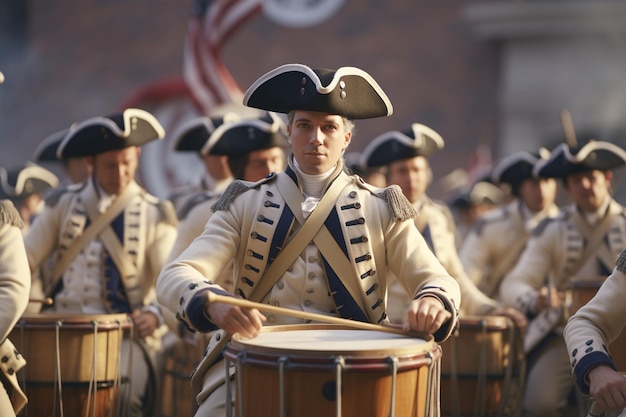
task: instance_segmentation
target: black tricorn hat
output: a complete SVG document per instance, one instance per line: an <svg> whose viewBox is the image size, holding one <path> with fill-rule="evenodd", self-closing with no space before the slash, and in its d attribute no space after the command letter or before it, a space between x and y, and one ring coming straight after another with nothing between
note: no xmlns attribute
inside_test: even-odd
<svg viewBox="0 0 626 417"><path fill-rule="evenodd" d="M536 152L521 151L515 153L500 160L493 168L491 178L496 183L505 183L515 185L519 184L524 180L537 177L533 173L533 168L538 164L549 159L551 154L549 150L542 147Z"/></svg>
<svg viewBox="0 0 626 417"><path fill-rule="evenodd" d="M59 159L74 157L90 156L114 150L118 150L133 146L140 146L156 139L162 139L165 135L164 129L155 117L150 113L142 109L129 108L122 112L104 117L99 116L88 119L71 127L57 149L57 155Z"/></svg>
<svg viewBox="0 0 626 417"><path fill-rule="evenodd" d="M423 156L427 158L437 150L443 149L445 143L442 137L432 129L422 124L413 123L410 130L402 132L396 131L390 131L382 134L375 138L367 145L362 154L362 165L372 167L388 165L390 163L399 160L411 158L418 156Z"/></svg>
<svg viewBox="0 0 626 417"><path fill-rule="evenodd" d="M207 141L201 151L202 154L235 156L239 155L243 155L256 150L260 150L275 147L286 147L287 144L286 127L282 120L273 112L269 112L262 117L251 119L245 119L231 123L226 123L218 127L214 133Z"/></svg>
<svg viewBox="0 0 626 417"><path fill-rule="evenodd" d="M282 113L288 113L293 110L313 111L339 115L352 119L363 119L387 116L393 114L393 108L389 99L377 82L367 73L359 68L351 67L342 67L336 70L328 69L313 69L303 64L286 64L274 69L256 80L246 92L243 98L243 104L247 106Z"/></svg>
<svg viewBox="0 0 626 417"><path fill-rule="evenodd" d="M42 141L35 149L33 153L33 160L37 162L56 162L61 161L57 155L57 151L60 144L69 131L71 129L67 128L60 131L54 133L49 136Z"/></svg>
<svg viewBox="0 0 626 417"><path fill-rule="evenodd" d="M223 116L209 117L204 116L192 119L182 124L180 128L174 133L173 148L176 151L192 151L200 153L203 148L212 137L218 128L225 123L231 123L242 119L236 112L226 112Z"/></svg>
<svg viewBox="0 0 626 417"><path fill-rule="evenodd" d="M57 176L50 171L38 165L31 163L27 163L23 166L18 168L8 170L0 166L0 198L13 200L22 199L34 194L41 194L51 188L56 188L59 183Z"/></svg>
<svg viewBox="0 0 626 417"><path fill-rule="evenodd" d="M626 151L613 143L591 139L587 143L573 147L568 146L566 143L561 144L554 149L550 158L545 161L538 163L533 170L534 175L540 177L563 178L571 174L596 170L607 171L622 166L626 164Z"/></svg>

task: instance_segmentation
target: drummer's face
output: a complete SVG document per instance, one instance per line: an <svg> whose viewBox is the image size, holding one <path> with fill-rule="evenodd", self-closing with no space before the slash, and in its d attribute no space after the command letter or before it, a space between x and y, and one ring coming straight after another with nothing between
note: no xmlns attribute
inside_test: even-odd
<svg viewBox="0 0 626 417"><path fill-rule="evenodd" d="M345 127L343 116L310 111L296 110L293 115L293 119L288 126L289 140L295 158L303 172L307 174L319 174L327 172L334 167L342 156L351 139L351 132Z"/></svg>
<svg viewBox="0 0 626 417"><path fill-rule="evenodd" d="M124 149L105 152L92 157L93 171L95 177L100 187L108 194L120 194L133 180L137 171L140 152L140 148L136 147L129 147Z"/></svg>
<svg viewBox="0 0 626 417"><path fill-rule="evenodd" d="M566 189L571 199L585 212L591 213L599 209L610 196L610 188L612 177L612 171L605 172L597 170L592 171L576 173L567 176L565 180Z"/></svg>

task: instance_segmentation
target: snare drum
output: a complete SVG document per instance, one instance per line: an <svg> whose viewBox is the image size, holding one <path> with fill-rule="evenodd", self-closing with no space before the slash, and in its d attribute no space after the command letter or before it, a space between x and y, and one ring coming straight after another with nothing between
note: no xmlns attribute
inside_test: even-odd
<svg viewBox="0 0 626 417"><path fill-rule="evenodd" d="M438 345L432 340L426 340L378 331L354 330L342 325L302 325L269 326L255 339L242 339L235 336L223 353L228 364L236 367L234 384L228 382L227 391L235 390L235 415L239 417L288 415L301 417L336 416L403 416L420 417L430 415L438 396L437 386L441 353Z"/></svg>
<svg viewBox="0 0 626 417"><path fill-rule="evenodd" d="M441 369L441 417L498 416L515 416L519 409L525 381L525 359L523 349L523 340L520 332L508 318L495 316L466 316L460 318L458 334L452 336L442 344L443 356Z"/></svg>
<svg viewBox="0 0 626 417"><path fill-rule="evenodd" d="M568 287L566 290L566 305L570 316L594 297L604 280L594 279L584 280L576 279L568 283ZM622 331L618 337L609 345L609 351L617 369L621 371L626 371L626 331Z"/></svg>
<svg viewBox="0 0 626 417"><path fill-rule="evenodd" d="M29 400L24 416L42 416L58 414L68 416L107 416L116 415L118 389L122 380L120 367L122 342L125 337L130 337L132 322L128 316L123 314L75 316L54 314L24 315L11 332L10 337L16 347L26 358L27 364L18 376Z"/></svg>

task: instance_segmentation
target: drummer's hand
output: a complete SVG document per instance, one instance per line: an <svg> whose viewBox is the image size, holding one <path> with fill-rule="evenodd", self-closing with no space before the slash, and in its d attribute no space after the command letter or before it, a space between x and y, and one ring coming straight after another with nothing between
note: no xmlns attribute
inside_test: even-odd
<svg viewBox="0 0 626 417"><path fill-rule="evenodd" d="M243 308L238 306L216 302L211 302L207 307L210 318L216 325L227 332L232 334L239 333L242 337L249 338L255 337L260 333L263 323L267 319L259 310L252 308Z"/></svg>
<svg viewBox="0 0 626 417"><path fill-rule="evenodd" d="M545 309L556 307L560 305L565 295L561 292L557 291L553 289L552 290L545 286L538 291L536 296L534 309L535 313L537 313Z"/></svg>
<svg viewBox="0 0 626 417"><path fill-rule="evenodd" d="M504 316L510 318L516 326L521 330L525 330L528 324L526 316L518 310L514 308L502 306L498 306L489 311L488 315L499 316Z"/></svg>
<svg viewBox="0 0 626 417"><path fill-rule="evenodd" d="M590 382L590 394L594 399L596 404L603 412L610 411L620 411L626 407L626 378L618 372L607 366L601 365L591 369L588 373L588 378Z"/></svg>
<svg viewBox="0 0 626 417"><path fill-rule="evenodd" d="M155 331L159 325L159 319L153 312L149 311L145 311L141 309L137 309L132 312L131 316L130 316L133 322L135 331L139 338L144 338L151 335Z"/></svg>
<svg viewBox="0 0 626 417"><path fill-rule="evenodd" d="M403 328L406 331L413 330L411 331L424 332L430 334L434 334L444 323L452 317L452 314L446 310L443 304L438 298L431 296L425 296L413 301L409 304L408 313Z"/></svg>

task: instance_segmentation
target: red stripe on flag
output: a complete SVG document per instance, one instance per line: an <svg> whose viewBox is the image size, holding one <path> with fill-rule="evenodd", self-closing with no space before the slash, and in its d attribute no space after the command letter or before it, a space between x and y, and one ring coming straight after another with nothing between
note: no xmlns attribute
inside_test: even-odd
<svg viewBox="0 0 626 417"><path fill-rule="evenodd" d="M205 12L204 16L196 16L190 20L186 40L184 62L184 77L190 88L191 93L200 105L199 111L203 114L209 114L213 108L221 104L231 101L242 92L238 85L222 61L220 56L221 48L232 35L253 16L261 10L263 0L222 0L211 3Z"/></svg>

